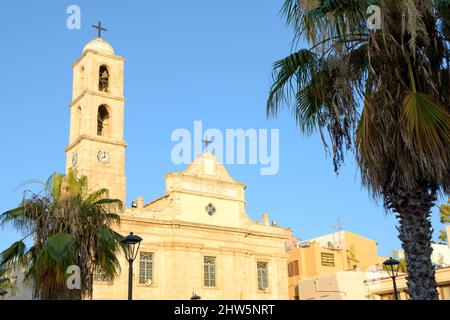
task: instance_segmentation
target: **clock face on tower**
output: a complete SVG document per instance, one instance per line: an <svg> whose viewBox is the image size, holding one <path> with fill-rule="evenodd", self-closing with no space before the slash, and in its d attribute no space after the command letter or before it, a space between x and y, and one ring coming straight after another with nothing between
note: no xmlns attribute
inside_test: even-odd
<svg viewBox="0 0 450 320"><path fill-rule="evenodd" d="M72 166L76 166L77 164L77 154L78 153L74 152L72 154Z"/></svg>
<svg viewBox="0 0 450 320"><path fill-rule="evenodd" d="M110 153L108 151L100 150L99 151L97 155L97 158L99 162L106 164L110 162Z"/></svg>

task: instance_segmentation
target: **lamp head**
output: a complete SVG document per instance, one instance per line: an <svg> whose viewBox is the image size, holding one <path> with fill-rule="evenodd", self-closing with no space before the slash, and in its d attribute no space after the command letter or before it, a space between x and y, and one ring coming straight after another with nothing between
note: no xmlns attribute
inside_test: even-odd
<svg viewBox="0 0 450 320"><path fill-rule="evenodd" d="M125 252L125 256L128 261L134 261L136 257L139 250L140 243L143 239L139 236L135 235L131 232L130 234L121 240L122 245Z"/></svg>
<svg viewBox="0 0 450 320"><path fill-rule="evenodd" d="M396 260L391 257L389 259L383 262L383 264L388 273L390 277L395 278L398 274L398 272L400 261Z"/></svg>

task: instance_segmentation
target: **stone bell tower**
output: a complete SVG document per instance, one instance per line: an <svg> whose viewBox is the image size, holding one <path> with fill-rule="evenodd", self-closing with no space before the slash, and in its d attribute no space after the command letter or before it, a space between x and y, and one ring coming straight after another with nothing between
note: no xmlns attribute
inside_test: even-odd
<svg viewBox="0 0 450 320"><path fill-rule="evenodd" d="M110 198L122 200L125 205L126 195L125 154L126 143L124 139L124 101L123 90L124 58L116 55L111 45L101 38L97 37L85 46L81 56L73 65L73 92L70 107L70 130L69 145L65 148L66 156L66 171L72 168L79 174L87 177L90 192L103 188L108 188Z"/></svg>

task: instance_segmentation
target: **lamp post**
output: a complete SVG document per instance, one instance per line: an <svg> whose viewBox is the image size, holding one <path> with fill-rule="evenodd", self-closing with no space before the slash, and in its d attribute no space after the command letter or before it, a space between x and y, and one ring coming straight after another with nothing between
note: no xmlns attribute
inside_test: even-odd
<svg viewBox="0 0 450 320"><path fill-rule="evenodd" d="M398 274L398 271L400 262L397 260L390 257L389 259L383 262L383 264L389 275L392 278L393 282L394 300L399 300L398 292L396 282L396 278Z"/></svg>
<svg viewBox="0 0 450 320"><path fill-rule="evenodd" d="M191 300L199 300L202 298L194 292L193 293L193 294L191 298Z"/></svg>
<svg viewBox="0 0 450 320"><path fill-rule="evenodd" d="M140 243L143 239L139 236L135 235L131 232L129 235L121 240L124 250L126 259L129 263L129 270L128 293L128 300L132 300L132 285L133 265L132 267L133 262L136 258L137 254L139 250Z"/></svg>

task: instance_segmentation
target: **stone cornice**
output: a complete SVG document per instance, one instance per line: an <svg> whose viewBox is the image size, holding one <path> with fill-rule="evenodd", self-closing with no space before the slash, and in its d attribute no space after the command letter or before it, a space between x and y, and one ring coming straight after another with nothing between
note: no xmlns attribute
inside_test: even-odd
<svg viewBox="0 0 450 320"><path fill-rule="evenodd" d="M110 94L98 91L91 90L87 89L84 89L77 98L73 99L71 103L70 102L69 107L71 107L75 105L87 94L89 94L100 97L110 99L124 102L125 100L125 98L124 97L114 96L110 95Z"/></svg>
<svg viewBox="0 0 450 320"><path fill-rule="evenodd" d="M72 67L74 67L86 56L90 53L100 56L101 56L117 60L125 62L126 60L125 58L120 56L108 54L94 50L90 49L86 49L82 54L72 65Z"/></svg>
<svg viewBox="0 0 450 320"><path fill-rule="evenodd" d="M157 250L157 248L167 248L187 250L195 252L202 252L205 254L211 253L210 254L218 253L232 255L236 254L252 256L258 259L269 261L273 259L287 259L288 254L286 253L282 254L274 252L262 252L253 250L248 248L236 247L214 247L206 246L202 244L190 242L168 241L146 244L140 246L141 250Z"/></svg>
<svg viewBox="0 0 450 320"><path fill-rule="evenodd" d="M120 146L127 147L128 144L124 141L113 140L108 138L97 136L93 136L84 134L80 136L74 141L74 142L70 144L65 148L65 152L67 152L80 142L80 141L85 140L94 141L116 145Z"/></svg>
<svg viewBox="0 0 450 320"><path fill-rule="evenodd" d="M246 205L246 201L241 199L237 199L234 197L224 196L220 195L210 192L204 192L194 191L183 189L179 188L181 189L177 189L169 191L168 190L168 194L173 194L177 193L193 195L198 196L203 196L207 195L208 197L218 199L232 201L244 204L244 206Z"/></svg>
<svg viewBox="0 0 450 320"><path fill-rule="evenodd" d="M137 223L143 226L151 224L154 225L163 225L169 227L173 227L178 228L182 227L187 228L202 229L218 231L235 233L245 235L245 237L252 236L256 236L288 240L292 237L290 235L281 233L281 230L291 230L288 228L278 228L273 230L279 231L276 233L259 231L241 228L222 226L213 225L191 222L176 220L165 220L132 216L122 215L120 220L123 222L128 221L132 223Z"/></svg>

